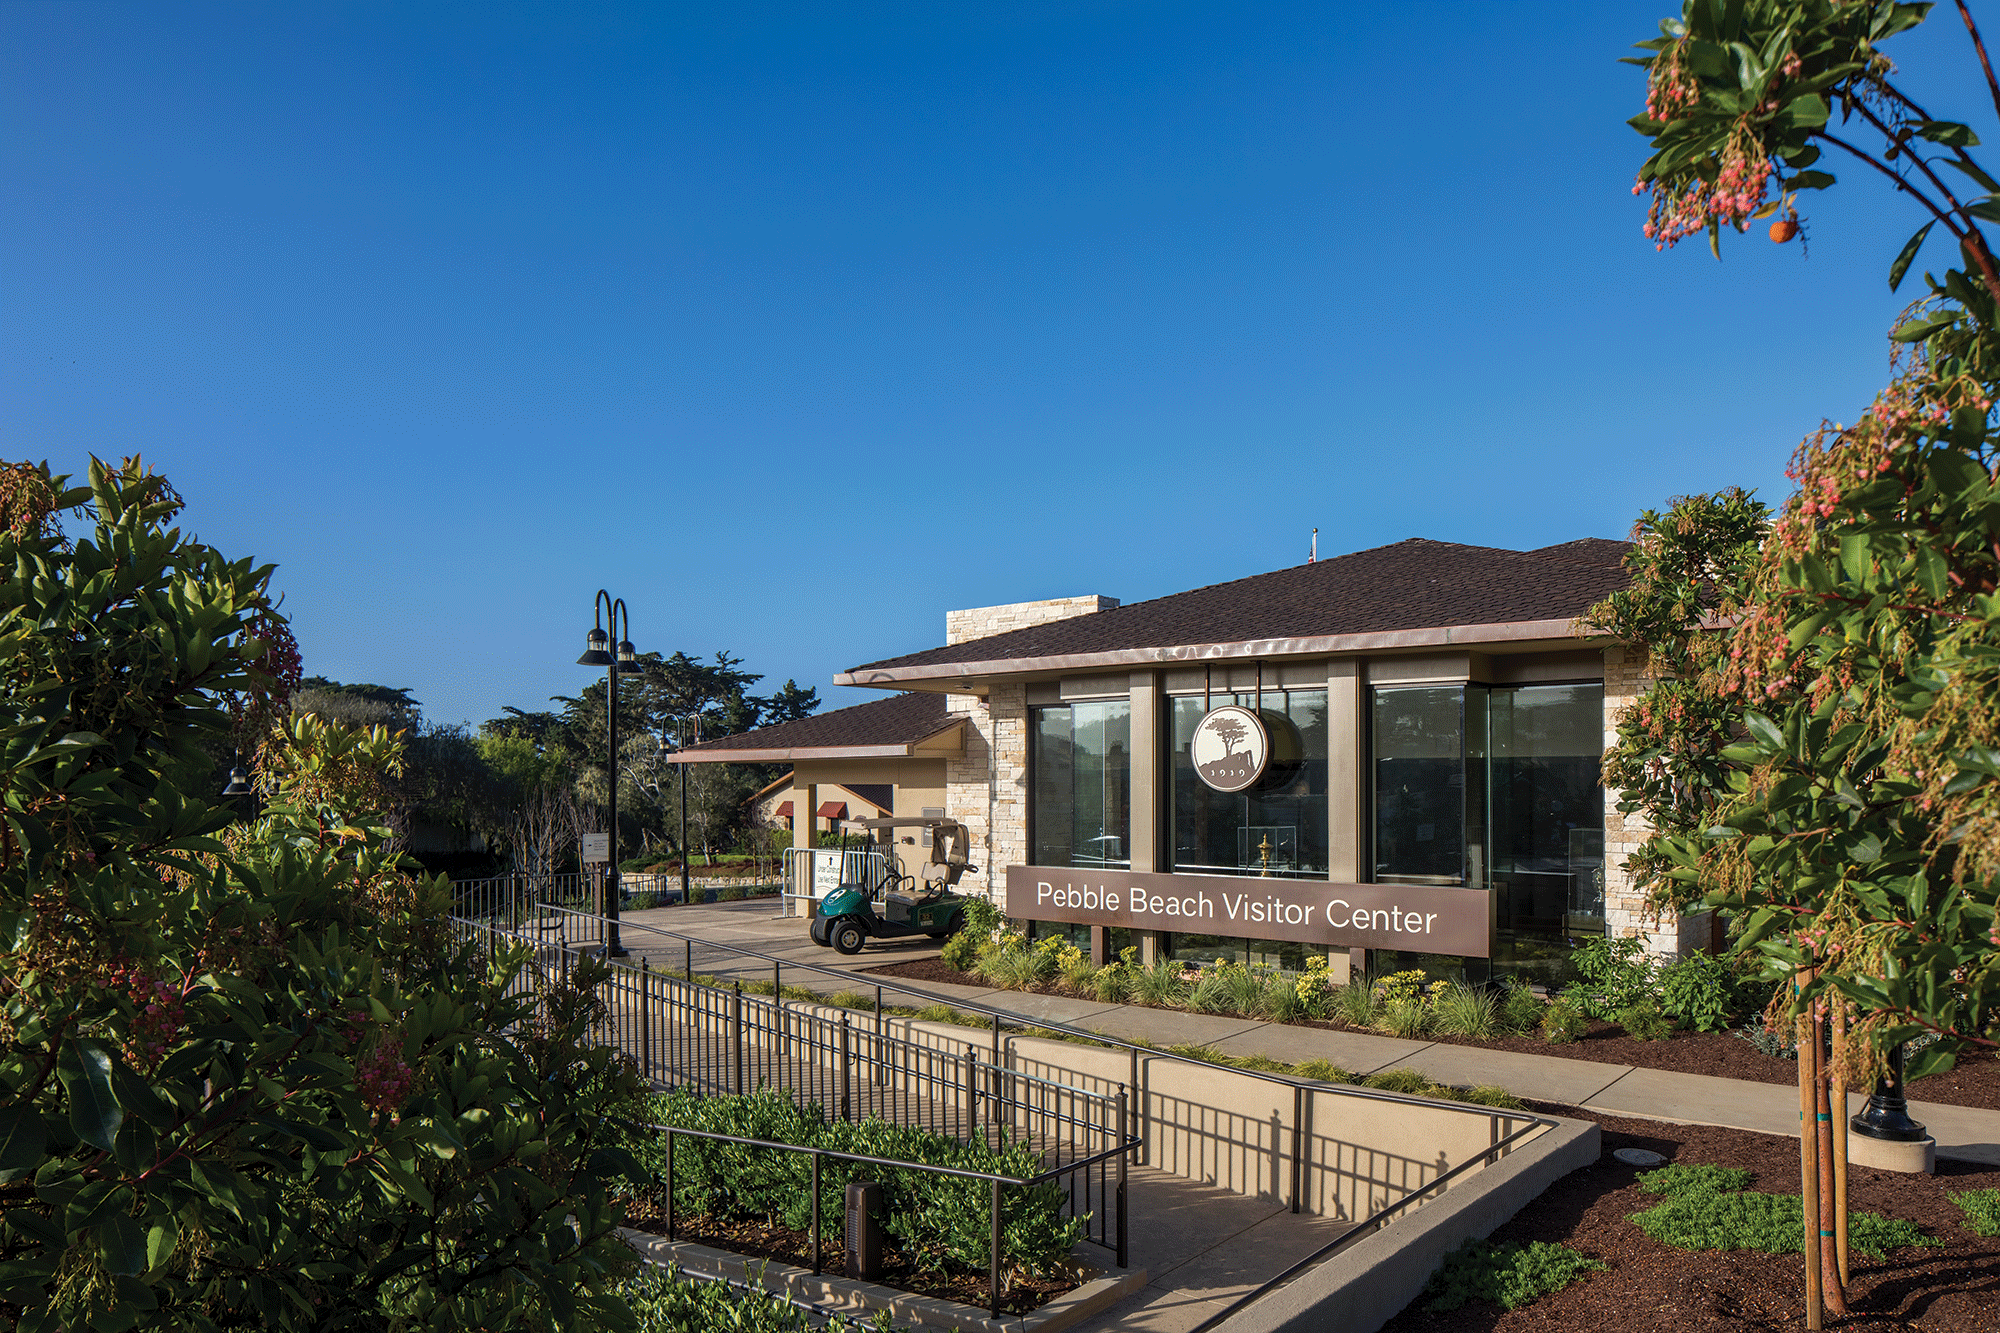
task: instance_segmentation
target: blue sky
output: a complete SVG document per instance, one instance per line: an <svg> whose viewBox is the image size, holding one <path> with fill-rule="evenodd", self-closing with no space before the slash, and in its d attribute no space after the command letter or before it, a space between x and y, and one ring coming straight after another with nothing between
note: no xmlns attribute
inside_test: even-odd
<svg viewBox="0 0 2000 1333"><path fill-rule="evenodd" d="M1626 532L1637 512L1672 495L1743 483L1776 500L1792 445L1823 416L1850 420L1884 377L1890 259L1921 219L1854 171L1807 207L1811 258L1752 233L1712 261L1701 244L1655 254L1629 186L1644 145L1622 122L1641 106L1641 75L1615 62L1668 8L1649 3L1198 6L1074 1L1061 5L8 4L0 17L0 454L81 472L86 456L143 452L191 498L187 525L229 553L273 561L311 672L410 687L433 718L476 721L583 685L575 659L599 585L627 598L641 649L737 652L772 685L793 676L839 705L875 696L829 687L837 669L940 642L947 608L1094 592L1133 601L1299 562L1317 525L1323 556L1416 536L1517 548ZM1948 9L1890 51L1937 110L1991 129L1990 110Z"/></svg>

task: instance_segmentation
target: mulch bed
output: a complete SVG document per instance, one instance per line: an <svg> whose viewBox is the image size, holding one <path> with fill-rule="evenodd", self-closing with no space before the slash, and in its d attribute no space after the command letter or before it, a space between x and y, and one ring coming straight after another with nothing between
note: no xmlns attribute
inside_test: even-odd
<svg viewBox="0 0 2000 1333"><path fill-rule="evenodd" d="M726 1223L707 1217L676 1217L676 1238L745 1256L810 1269L811 1241L809 1232L795 1231L783 1225L748 1222ZM952 1273L920 1267L885 1237L880 1285L990 1311L990 1291L987 1274ZM1002 1300L1003 1313L1026 1314L1080 1285L1077 1279L1034 1279L1015 1276ZM845 1263L839 1216L822 1219L821 1248L822 1272L842 1277ZM625 1200L628 1227L664 1236L664 1215L651 1200Z"/></svg>
<svg viewBox="0 0 2000 1333"><path fill-rule="evenodd" d="M1492 1236L1496 1240L1561 1242L1611 1267L1513 1312L1478 1301L1446 1314L1425 1311L1423 1296L1385 1326L1385 1333L1596 1333L1600 1330L1792 1330L1804 1324L1803 1256L1748 1252L1687 1252L1656 1242L1625 1219L1659 1201L1635 1188L1636 1171L1609 1156L1618 1147L1645 1147L1683 1164L1711 1163L1753 1170L1752 1189L1796 1195L1800 1184L1797 1140L1745 1132L1600 1116L1573 1107L1533 1104L1538 1111L1595 1121L1602 1127L1604 1155L1597 1164L1566 1175ZM2000 1238L1974 1237L1946 1193L2000 1187L2000 1171L1970 1163L1940 1161L1935 1178L1851 1168L1849 1208L1910 1220L1944 1245L1891 1251L1883 1263L1852 1255L1848 1318L1827 1320L1827 1329L1971 1333L2000 1327Z"/></svg>
<svg viewBox="0 0 2000 1333"><path fill-rule="evenodd" d="M1443 1036L1427 1038L1442 1043L1713 1076L1790 1086L1797 1084L1797 1066L1792 1060L1764 1055L1734 1033L1679 1033L1663 1040L1643 1041L1628 1036L1615 1024L1594 1022L1581 1040L1562 1044L1548 1044L1535 1035L1519 1035L1480 1040ZM1990 1054L1962 1056L1955 1069L1910 1083L1907 1094L1915 1100L1986 1109L2000 1109L2000 1058ZM975 975L958 972L936 958L903 962L868 970L918 982L983 985ZM1347 1031L1342 1023L1316 1022L1300 1025ZM1040 993L1063 994L1055 987L1038 987Z"/></svg>

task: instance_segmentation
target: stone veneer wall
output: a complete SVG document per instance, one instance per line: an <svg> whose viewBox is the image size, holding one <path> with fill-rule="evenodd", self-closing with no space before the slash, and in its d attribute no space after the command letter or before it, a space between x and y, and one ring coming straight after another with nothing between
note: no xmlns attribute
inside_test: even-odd
<svg viewBox="0 0 2000 1333"><path fill-rule="evenodd" d="M967 826L985 884L990 887L996 905L1005 910L1004 873L1007 865L1027 863L1027 727L1026 686L1019 684L997 684L983 697L963 693L947 696L948 713L967 718L961 755L946 760L946 814Z"/></svg>
<svg viewBox="0 0 2000 1333"><path fill-rule="evenodd" d="M946 617L947 646L1112 608L1119 605L1118 599L1096 595L1090 595L948 611Z"/></svg>
<svg viewBox="0 0 2000 1333"><path fill-rule="evenodd" d="M1644 893L1633 886L1624 866L1627 857L1648 835L1652 826L1640 815L1625 815L1618 810L1619 792L1605 789L1605 893L1607 928L1613 938L1643 938L1648 953L1669 958L1709 947L1712 916L1706 913L1673 921L1654 921L1647 912ZM1616 729L1618 716L1654 683L1654 678L1642 667L1640 651L1613 646L1604 650L1604 743L1607 750L1617 743Z"/></svg>

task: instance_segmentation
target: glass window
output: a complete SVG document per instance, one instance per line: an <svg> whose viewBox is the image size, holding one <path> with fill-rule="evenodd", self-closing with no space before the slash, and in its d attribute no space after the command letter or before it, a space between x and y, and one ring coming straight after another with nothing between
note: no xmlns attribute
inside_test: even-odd
<svg viewBox="0 0 2000 1333"><path fill-rule="evenodd" d="M1034 865L1129 868L1131 740L1129 700L1082 702L1031 710L1030 748L1033 861Z"/></svg>
<svg viewBox="0 0 2000 1333"><path fill-rule="evenodd" d="M1275 758L1264 782L1244 793L1221 793L1207 786L1195 770L1190 752L1193 734L1205 711L1202 697L1176 697L1172 702L1173 869L1176 873L1221 874L1325 879L1328 871L1327 692L1264 690L1261 701L1267 726L1297 733L1299 761L1280 766ZM1215 694L1209 700L1215 706L1234 704L1255 710L1258 701L1255 693Z"/></svg>
<svg viewBox="0 0 2000 1333"><path fill-rule="evenodd" d="M1383 688L1374 694L1373 731L1376 879L1380 882L1426 883L1491 889L1495 936L1491 962L1465 962L1463 971L1474 980L1509 973L1555 983L1575 942L1604 932L1603 897L1602 685L1593 683L1488 689L1480 686ZM1451 974L1453 967L1377 950L1376 967L1421 966L1435 975Z"/></svg>
<svg viewBox="0 0 2000 1333"><path fill-rule="evenodd" d="M1490 692L1490 806L1492 882L1495 894L1495 970L1554 974L1573 939L1604 934L1602 870L1604 815L1601 769L1603 724L1601 684L1527 687Z"/></svg>
<svg viewBox="0 0 2000 1333"><path fill-rule="evenodd" d="M1374 856L1376 882L1463 885L1467 883L1467 819L1466 690L1465 686L1381 689L1375 692L1373 726L1375 815Z"/></svg>

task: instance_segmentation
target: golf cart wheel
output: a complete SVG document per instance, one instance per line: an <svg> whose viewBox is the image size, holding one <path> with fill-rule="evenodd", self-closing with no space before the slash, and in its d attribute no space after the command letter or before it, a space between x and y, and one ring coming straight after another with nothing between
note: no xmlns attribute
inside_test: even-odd
<svg viewBox="0 0 2000 1333"><path fill-rule="evenodd" d="M859 953L865 944L866 933L858 923L850 919L843 919L833 925L829 933L832 946L839 954L851 956Z"/></svg>

